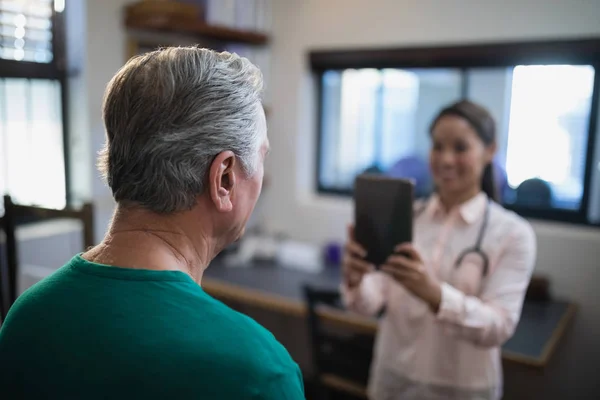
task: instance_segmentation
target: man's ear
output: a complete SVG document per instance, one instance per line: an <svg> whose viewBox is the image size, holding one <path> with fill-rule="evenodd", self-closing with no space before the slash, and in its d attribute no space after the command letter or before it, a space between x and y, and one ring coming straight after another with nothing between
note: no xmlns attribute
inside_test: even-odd
<svg viewBox="0 0 600 400"><path fill-rule="evenodd" d="M209 171L208 186L207 188L210 192L210 196L217 210L221 212L230 212L233 208L232 197L236 182L235 166L236 160L235 155L230 151L224 151L216 156L211 165Z"/></svg>

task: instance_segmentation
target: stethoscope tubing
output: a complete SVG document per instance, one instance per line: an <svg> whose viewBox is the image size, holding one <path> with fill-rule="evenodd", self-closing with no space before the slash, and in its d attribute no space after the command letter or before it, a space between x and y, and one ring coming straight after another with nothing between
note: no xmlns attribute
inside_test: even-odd
<svg viewBox="0 0 600 400"><path fill-rule="evenodd" d="M482 271L482 276L486 277L489 271L489 259L486 253L482 249L482 244L488 225L490 216L491 200L488 198L486 202L486 206L482 223L480 227L476 241L474 246L467 248L460 253L455 262L454 269L458 269L467 255L472 254L478 255L483 260ZM414 214L413 219L416 220L425 210L430 200L425 200L423 204Z"/></svg>

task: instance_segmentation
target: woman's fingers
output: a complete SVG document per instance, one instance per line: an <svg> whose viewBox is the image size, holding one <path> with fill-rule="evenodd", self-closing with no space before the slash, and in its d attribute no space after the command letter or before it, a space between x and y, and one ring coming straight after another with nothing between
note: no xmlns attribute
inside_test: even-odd
<svg viewBox="0 0 600 400"><path fill-rule="evenodd" d="M347 252L346 252L344 256L343 275L344 279L351 288L356 286L360 284L364 275L371 272L375 271L374 266L362 259L358 258Z"/></svg>
<svg viewBox="0 0 600 400"><path fill-rule="evenodd" d="M374 271L374 266L368 262L364 260L355 257L347 253L345 261L345 265L350 269L362 273L362 274L372 272Z"/></svg>
<svg viewBox="0 0 600 400"><path fill-rule="evenodd" d="M354 225L349 225L348 228L347 234L348 238L348 242L346 246L347 250L351 250L351 252L359 257L365 258L364 257L366 256L367 252L357 241L356 243L355 236Z"/></svg>
<svg viewBox="0 0 600 400"><path fill-rule="evenodd" d="M414 271L409 269L399 268L397 266L385 264L381 267L381 271L388 274L394 278L399 281L405 281L409 279L414 279Z"/></svg>
<svg viewBox="0 0 600 400"><path fill-rule="evenodd" d="M406 256L402 255L391 255L386 261L386 265L387 265L393 268L400 269L406 269L419 270L421 266L420 263Z"/></svg>
<svg viewBox="0 0 600 400"><path fill-rule="evenodd" d="M422 264L407 257L402 255L392 255L387 260L385 264L381 267L381 271L387 273L397 280L397 281L404 282L408 280L416 280L422 274L423 270Z"/></svg>
<svg viewBox="0 0 600 400"><path fill-rule="evenodd" d="M364 274L375 271L375 267L363 259L367 256L366 250L361 245L355 241L354 230L354 225L348 225L348 241L345 246L344 263L344 277L351 287L359 284Z"/></svg>
<svg viewBox="0 0 600 400"><path fill-rule="evenodd" d="M358 285L361 282L363 274L357 273L353 271L352 270L349 274L348 272L346 279L348 283L351 287Z"/></svg>
<svg viewBox="0 0 600 400"><path fill-rule="evenodd" d="M346 244L346 251L356 257L362 258L366 257L367 253L365 249L359 244L353 240L349 240Z"/></svg>
<svg viewBox="0 0 600 400"><path fill-rule="evenodd" d="M353 224L349 224L347 228L347 235L350 240L354 240L355 238L354 230L354 226Z"/></svg>
<svg viewBox="0 0 600 400"><path fill-rule="evenodd" d="M394 251L397 253L402 253L414 260L420 262L422 261L420 254L418 252L411 243L403 243L395 247Z"/></svg>

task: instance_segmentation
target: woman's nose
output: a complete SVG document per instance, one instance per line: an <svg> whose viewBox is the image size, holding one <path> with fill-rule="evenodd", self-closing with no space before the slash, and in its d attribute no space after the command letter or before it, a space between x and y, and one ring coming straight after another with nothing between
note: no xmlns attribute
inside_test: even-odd
<svg viewBox="0 0 600 400"><path fill-rule="evenodd" d="M439 159L440 163L444 166L450 166L454 164L455 160L454 154L450 151L441 151L439 155Z"/></svg>

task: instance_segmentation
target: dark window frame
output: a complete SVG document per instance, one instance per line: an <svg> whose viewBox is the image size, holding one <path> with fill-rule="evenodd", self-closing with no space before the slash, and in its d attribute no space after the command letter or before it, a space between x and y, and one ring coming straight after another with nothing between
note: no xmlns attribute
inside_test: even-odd
<svg viewBox="0 0 600 400"><path fill-rule="evenodd" d="M67 12L66 8L60 13L53 10L51 18L52 24L52 49L53 57L51 62L47 63L41 63L0 59L0 78L44 79L49 80L55 80L59 82L61 93L61 114L63 130L63 148L64 166L66 207L71 206L73 201L72 196L70 173L70 157L69 146L70 140L69 125L68 94L67 63L66 56L65 13Z"/></svg>
<svg viewBox="0 0 600 400"><path fill-rule="evenodd" d="M578 211L554 209L537 209L521 206L505 205L506 208L514 211L525 217L600 227L600 224L591 223L588 219L588 215L593 169L594 148L599 135L597 130L600 95L600 38L585 38L581 39L516 42L445 46L343 50L326 50L310 51L309 56L310 66L317 80L316 124L317 132L316 149L317 159L314 177L317 193L326 195L351 196L353 191L327 188L322 186L319 179L321 167L323 106L322 101L322 78L325 71L336 70L340 71L351 68L396 68L400 69L419 68L458 68L464 72L470 68L493 67L511 67L517 65L535 65L582 64L594 66L595 72L588 129L587 146L582 200ZM462 93L466 93L468 83L463 79Z"/></svg>

